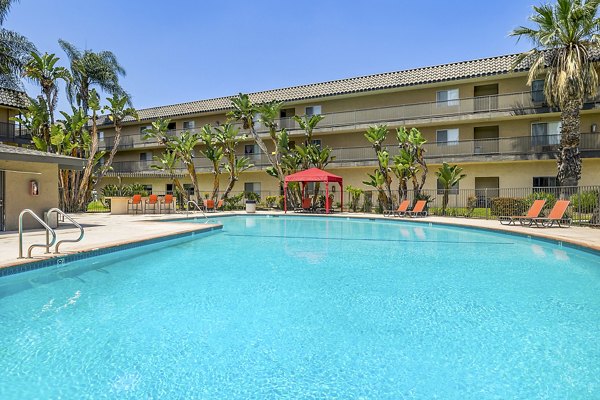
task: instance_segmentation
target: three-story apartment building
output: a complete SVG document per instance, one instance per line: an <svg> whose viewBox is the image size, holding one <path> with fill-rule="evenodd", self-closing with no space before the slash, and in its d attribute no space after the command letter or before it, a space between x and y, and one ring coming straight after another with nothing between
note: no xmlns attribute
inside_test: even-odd
<svg viewBox="0 0 600 400"><path fill-rule="evenodd" d="M376 155L364 136L366 129L373 124L387 124L390 129L388 148L394 154L396 127L417 127L428 141L425 145L429 172L426 188L435 190L437 182L434 172L444 161L462 166L467 176L460 183L460 189L528 188L556 186L556 153L560 136L560 112L548 106L543 93L543 80L535 81L531 87L527 86L527 64L512 68L517 55L502 56L265 91L249 94L255 103L273 100L285 101L279 123L280 127L287 128L293 140L301 141L304 133L291 117L295 115L321 114L325 117L313 134L313 138L323 146L331 147L336 158L326 169L345 178L343 183L368 189L363 183L376 166ZM157 193L171 192L173 188L167 176L150 168L153 156L161 153L164 147L151 140L144 140L143 130L158 117L171 118L171 135L178 135L184 130L200 129L204 124L224 123L231 106L231 96L138 110L140 121L127 121L113 165L114 169L104 183L140 183ZM598 184L597 176L600 171L600 104L598 99L589 99L581 112L581 152L583 159L583 175L579 185ZM236 189L274 194L279 194L278 181L264 172L269 163L252 140L248 140L239 146L238 153L249 157L255 166L244 173ZM208 191L213 187L209 161L199 156L196 163L201 189ZM114 131L108 122L101 126L101 146L107 150L112 148ZM181 181L189 182L181 165ZM265 129L258 126L257 130L267 138ZM223 174L223 186L228 177Z"/></svg>

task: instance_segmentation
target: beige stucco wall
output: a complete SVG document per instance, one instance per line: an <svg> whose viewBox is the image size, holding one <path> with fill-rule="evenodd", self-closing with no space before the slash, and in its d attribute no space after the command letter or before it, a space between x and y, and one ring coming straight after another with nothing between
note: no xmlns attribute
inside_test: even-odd
<svg viewBox="0 0 600 400"><path fill-rule="evenodd" d="M57 207L59 203L58 190L58 167L56 164L44 163L35 163L11 161L0 161L0 169L10 170L5 172L5 197L4 201L6 230L18 230L18 217L21 211L26 208L32 209L39 217L43 219L43 212L53 207ZM31 180L36 180L39 185L39 196L31 196L29 189ZM24 219L24 224L27 229L40 226L30 217L26 216ZM26 173L10 172L12 171L22 171ZM41 174L33 174L30 172L37 172Z"/></svg>

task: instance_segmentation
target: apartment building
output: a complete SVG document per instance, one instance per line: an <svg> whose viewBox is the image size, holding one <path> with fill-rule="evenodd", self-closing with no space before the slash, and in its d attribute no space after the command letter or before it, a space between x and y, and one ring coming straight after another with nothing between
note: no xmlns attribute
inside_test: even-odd
<svg viewBox="0 0 600 400"><path fill-rule="evenodd" d="M395 152L395 129L402 126L418 128L427 140L425 145L429 174L425 188L436 190L437 182L434 173L443 162L460 165L467 176L460 183L460 189L485 189L551 187L556 185L556 154L560 136L560 114L557 109L549 107L544 97L542 80L535 81L531 87L526 85L528 66L524 63L513 70L516 54L495 57L265 91L249 94L255 103L273 100L285 101L285 106L281 112L280 127L287 128L293 140L301 141L304 133L290 116L320 114L324 117L312 137L323 146L331 147L336 158L326 169L344 178L344 184L370 189L362 183L376 166L375 153L363 135L370 125L387 124L390 130L388 150ZM231 105L229 96L139 110L140 121L127 121L113 165L114 169L104 183L141 183L155 193L171 192L173 188L167 175L150 168L153 156L161 153L164 146L143 138L143 130L158 117L171 118L171 135L178 135L184 130L197 130L205 124L224 123ZM581 112L581 152L583 159L583 174L579 185L597 185L600 168L600 99L590 99ZM238 154L249 156L255 167L244 173L236 189L271 194L279 194L278 181L264 172L269 163L251 139L239 145ZM211 191L213 180L208 160L201 158L199 151L196 163L201 190ZM100 127L101 147L107 150L112 148L114 131L107 122ZM183 182L190 184L182 165L179 174ZM267 131L258 125L257 130L266 137ZM226 185L227 176L223 173L222 184Z"/></svg>

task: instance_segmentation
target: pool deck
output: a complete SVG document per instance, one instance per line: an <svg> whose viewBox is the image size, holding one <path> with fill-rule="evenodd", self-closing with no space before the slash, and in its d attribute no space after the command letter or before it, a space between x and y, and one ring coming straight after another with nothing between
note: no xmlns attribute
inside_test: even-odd
<svg viewBox="0 0 600 400"><path fill-rule="evenodd" d="M85 228L85 238L79 243L65 243L60 246L61 254L44 254L43 248L33 248L33 259L18 259L18 233L14 232L0 233L0 268L46 259L52 257L111 247L190 232L199 232L220 226L216 224L203 224L172 221L186 218L186 214L153 215L72 214L73 218ZM517 226L505 226L494 220L486 220L430 216L425 218L385 218L386 220L401 220L419 223L429 223L471 227L520 234L573 244L595 250L600 251L600 229L584 227L556 228L532 228ZM45 243L45 230L31 230L24 233L23 247L25 256L31 243ZM57 240L77 238L79 230L71 225L61 223L61 227L57 231ZM343 218L384 218L380 215L355 213L335 213L332 217ZM245 215L245 212L222 212L220 213L211 213L210 216L219 216L241 214ZM283 216L283 212L258 212L257 215L274 214ZM303 214L287 213L294 216L322 216L322 214ZM202 218L201 214L196 213L189 216Z"/></svg>

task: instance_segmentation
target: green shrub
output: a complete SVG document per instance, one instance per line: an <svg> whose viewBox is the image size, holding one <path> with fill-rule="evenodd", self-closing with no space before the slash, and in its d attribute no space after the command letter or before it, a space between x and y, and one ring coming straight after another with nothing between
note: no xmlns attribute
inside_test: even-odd
<svg viewBox="0 0 600 400"><path fill-rule="evenodd" d="M244 196L246 200L256 201L257 203L261 201L260 195L254 192L244 192L243 195Z"/></svg>
<svg viewBox="0 0 600 400"><path fill-rule="evenodd" d="M278 200L277 196L266 196L265 200L266 204L266 206L270 208L274 208L276 205L278 201Z"/></svg>
<svg viewBox="0 0 600 400"><path fill-rule="evenodd" d="M106 207L102 201L96 200L98 201L93 201L88 204L86 210L88 212L106 212L110 211L110 208Z"/></svg>
<svg viewBox="0 0 600 400"><path fill-rule="evenodd" d="M551 193L545 192L534 192L526 197L526 203L527 209L531 207L535 200L546 200L543 210L550 210L555 204L557 199L555 195Z"/></svg>
<svg viewBox="0 0 600 400"><path fill-rule="evenodd" d="M492 198L490 204L491 208L490 211L492 216L505 216L520 215L524 214L529 207L526 199L521 198L505 197L498 197L496 198Z"/></svg>
<svg viewBox="0 0 600 400"><path fill-rule="evenodd" d="M224 206L225 210L234 210L240 208L240 204L239 204L244 196L244 193L240 193L240 194L224 199Z"/></svg>
<svg viewBox="0 0 600 400"><path fill-rule="evenodd" d="M578 194L575 194L570 197L571 204L574 210L580 210L584 212L590 212L595 209L598 205L599 192L596 190L589 191L585 191Z"/></svg>

